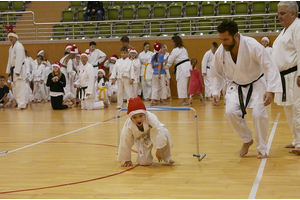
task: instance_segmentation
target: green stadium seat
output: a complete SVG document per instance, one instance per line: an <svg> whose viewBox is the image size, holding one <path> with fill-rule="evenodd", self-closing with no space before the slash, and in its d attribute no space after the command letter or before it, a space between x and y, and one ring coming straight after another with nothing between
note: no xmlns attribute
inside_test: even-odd
<svg viewBox="0 0 300 200"><path fill-rule="evenodd" d="M99 23L98 28L99 28L100 36L108 37L112 35L111 28L112 30L112 24L110 23Z"/></svg>
<svg viewBox="0 0 300 200"><path fill-rule="evenodd" d="M169 33L174 33L172 34L178 33L177 26L177 21L175 20L167 20L169 21L164 21L164 32L168 34Z"/></svg>
<svg viewBox="0 0 300 200"><path fill-rule="evenodd" d="M124 20L127 19L134 19L135 17L135 6L133 5L124 5L122 9L122 17Z"/></svg>
<svg viewBox="0 0 300 200"><path fill-rule="evenodd" d="M135 5L133 6L138 7L140 5L140 1L128 1L128 5Z"/></svg>
<svg viewBox="0 0 300 200"><path fill-rule="evenodd" d="M10 9L10 2L8 1L0 1L0 11L2 11L2 12Z"/></svg>
<svg viewBox="0 0 300 200"><path fill-rule="evenodd" d="M266 13L267 9L266 11L266 2L264 1L254 1L252 2L252 6L251 13L254 14L262 14Z"/></svg>
<svg viewBox="0 0 300 200"><path fill-rule="evenodd" d="M74 21L74 18L76 9L74 8L65 8L62 12L62 21L65 22Z"/></svg>
<svg viewBox="0 0 300 200"><path fill-rule="evenodd" d="M111 2L109 1L103 1L103 7L105 8L109 8L107 7L111 6Z"/></svg>
<svg viewBox="0 0 300 200"><path fill-rule="evenodd" d="M276 22L275 20L275 16L273 17L269 17L267 20L267 30L270 31L275 32L279 30L280 32L283 28L280 23L276 15Z"/></svg>
<svg viewBox="0 0 300 200"><path fill-rule="evenodd" d="M84 21L83 13L86 11L86 6L85 8L81 7L77 10L77 20L80 21Z"/></svg>
<svg viewBox="0 0 300 200"><path fill-rule="evenodd" d="M211 1L203 1L201 5L201 9L200 14L202 16L214 16L215 14L215 3Z"/></svg>
<svg viewBox="0 0 300 200"><path fill-rule="evenodd" d="M157 3L159 4L155 4L153 7L153 18L165 18L166 16L167 9L167 5L164 3Z"/></svg>
<svg viewBox="0 0 300 200"><path fill-rule="evenodd" d="M251 16L249 21L250 23L250 28L255 30L256 31L263 32L265 29L265 19L264 17L254 16L253 17Z"/></svg>
<svg viewBox="0 0 300 200"><path fill-rule="evenodd" d="M179 24L178 22L179 30L182 33L188 33L190 36L195 30L194 31L195 24L196 23L192 20L181 20Z"/></svg>
<svg viewBox="0 0 300 200"><path fill-rule="evenodd" d="M235 5L233 9L235 14L238 15L248 14L249 12L249 5L248 1L237 1L236 0Z"/></svg>
<svg viewBox="0 0 300 200"><path fill-rule="evenodd" d="M72 24L68 25L68 30L69 34L67 35L71 35L69 36L74 37L72 36L77 37L81 35L82 35L82 25L80 24Z"/></svg>
<svg viewBox="0 0 300 200"><path fill-rule="evenodd" d="M125 1L112 1L113 3L113 5L123 7L125 5Z"/></svg>
<svg viewBox="0 0 300 200"><path fill-rule="evenodd" d="M70 7L74 8L78 8L77 9L81 7L82 5L82 1L70 1Z"/></svg>
<svg viewBox="0 0 300 200"><path fill-rule="evenodd" d="M6 28L5 28L2 26L0 26L0 41L5 41L5 40L7 36L7 32Z"/></svg>
<svg viewBox="0 0 300 200"><path fill-rule="evenodd" d="M145 26L145 22L141 21L138 21L134 22L134 20L131 24L131 33L135 34L142 35L144 34Z"/></svg>
<svg viewBox="0 0 300 200"><path fill-rule="evenodd" d="M13 10L18 11L24 11L26 7L26 5L25 1L11 1L12 6L11 6Z"/></svg>
<svg viewBox="0 0 300 200"><path fill-rule="evenodd" d="M169 17L172 18L178 18L183 16L183 3L179 2L174 2L170 4L169 7Z"/></svg>
<svg viewBox="0 0 300 200"><path fill-rule="evenodd" d="M161 33L161 28L162 24L161 21L152 21L150 22L149 23L149 30L150 30L149 34L152 35L160 35Z"/></svg>
<svg viewBox="0 0 300 200"><path fill-rule="evenodd" d="M60 36L65 36L66 32L66 25L60 24L57 24L53 25L53 34L51 34L55 37Z"/></svg>
<svg viewBox="0 0 300 200"><path fill-rule="evenodd" d="M199 16L199 3L197 2L187 2L185 6L185 16L188 17L195 17Z"/></svg>
<svg viewBox="0 0 300 200"><path fill-rule="evenodd" d="M83 27L83 32L85 36L92 36L96 35L96 31L97 25L96 23L85 23L87 24L83 24L82 29Z"/></svg>
<svg viewBox="0 0 300 200"><path fill-rule="evenodd" d="M212 29L213 21L210 19L200 19L200 21L197 21L196 24L196 32L205 33L209 33L213 31Z"/></svg>
<svg viewBox="0 0 300 200"><path fill-rule="evenodd" d="M119 20L120 6L109 6L107 12L108 20Z"/></svg>
<svg viewBox="0 0 300 200"><path fill-rule="evenodd" d="M16 22L16 18L17 20L16 14L3 14L2 16L2 20L3 24L9 25L17 23ZM16 12L13 10L7 10L4 12Z"/></svg>
<svg viewBox="0 0 300 200"><path fill-rule="evenodd" d="M269 1L269 4L267 4L268 6L268 12L271 13L277 13L278 7L277 6L279 2L280 1Z"/></svg>
<svg viewBox="0 0 300 200"><path fill-rule="evenodd" d="M143 5L139 5L137 9L137 18L140 19L149 19L151 15L151 6L148 4L141 4Z"/></svg>
<svg viewBox="0 0 300 200"><path fill-rule="evenodd" d="M115 30L115 34L118 35L124 35L128 33L128 26L129 26L128 22L117 22L114 24Z"/></svg>
<svg viewBox="0 0 300 200"><path fill-rule="evenodd" d="M218 15L231 15L232 13L232 2L230 1L220 1L218 4L217 16Z"/></svg>
<svg viewBox="0 0 300 200"><path fill-rule="evenodd" d="M239 31L242 32L244 32L248 30L247 25L247 18L243 17L234 17L233 20L237 23Z"/></svg>

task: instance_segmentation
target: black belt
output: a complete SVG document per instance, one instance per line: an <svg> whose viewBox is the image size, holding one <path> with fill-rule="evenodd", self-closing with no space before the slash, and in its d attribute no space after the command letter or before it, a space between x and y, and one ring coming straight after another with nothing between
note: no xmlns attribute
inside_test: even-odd
<svg viewBox="0 0 300 200"><path fill-rule="evenodd" d="M240 107L243 114L242 117L243 119L245 114L246 115L247 114L246 109L252 94L253 90L253 83L254 83L260 79L260 78L264 76L264 74L261 74L261 76L259 78L252 82L248 84L244 85L240 85L236 83L238 86L238 95L239 97ZM242 87L246 87L248 86L250 85L247 95L246 99L246 103L244 106L243 96Z"/></svg>
<svg viewBox="0 0 300 200"><path fill-rule="evenodd" d="M205 68L210 69L210 67L208 66Z"/></svg>
<svg viewBox="0 0 300 200"><path fill-rule="evenodd" d="M13 82L13 78L14 70L15 66L11 67L10 70L11 82Z"/></svg>
<svg viewBox="0 0 300 200"><path fill-rule="evenodd" d="M79 93L80 99L83 99L84 101L85 89L86 91L87 87L81 87ZM83 91L83 95L82 97L82 93Z"/></svg>
<svg viewBox="0 0 300 200"><path fill-rule="evenodd" d="M286 70L280 72L282 85L283 92L282 95L282 102L286 102L286 87L285 80L284 76L293 72L297 71L297 65L293 67Z"/></svg>
<svg viewBox="0 0 300 200"><path fill-rule="evenodd" d="M190 60L188 59L186 59L176 64L174 68L174 74L176 74L177 68L179 65L188 61Z"/></svg>

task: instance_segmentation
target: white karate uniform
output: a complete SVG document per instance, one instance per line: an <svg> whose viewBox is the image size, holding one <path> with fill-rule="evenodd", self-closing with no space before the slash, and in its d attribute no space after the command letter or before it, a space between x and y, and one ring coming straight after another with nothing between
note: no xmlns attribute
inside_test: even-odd
<svg viewBox="0 0 300 200"><path fill-rule="evenodd" d="M74 84L82 88L88 87L83 91L82 90L81 103L81 108L84 110L91 110L104 108L104 104L103 101L100 101L96 102L95 99L96 92L95 85L95 79L93 66L89 63L87 62L86 64L81 66L79 72L79 78L77 82ZM89 96L86 96L86 94L89 94Z"/></svg>
<svg viewBox="0 0 300 200"><path fill-rule="evenodd" d="M151 99L151 90L153 71L151 63L151 59L153 55L153 52L150 51L146 52L144 51L140 53L138 57L140 61L142 64L140 72L140 79L142 87L143 97L145 99Z"/></svg>
<svg viewBox="0 0 300 200"><path fill-rule="evenodd" d="M140 75L141 63L139 59L137 58L131 61L133 66L134 72L134 81L132 87L132 98L134 98L138 96L138 91L140 83L139 78L140 80Z"/></svg>
<svg viewBox="0 0 300 200"><path fill-rule="evenodd" d="M190 63L190 61L187 61L177 66L176 76L177 86L178 98L180 99L184 99L188 97L187 92L188 88L187 88L190 75L190 71L188 70L192 69L192 67ZM170 68L173 63L176 65L178 63L187 59L189 59L187 50L183 47L179 48L178 47L174 48L170 54L168 59L168 63L166 65L167 68Z"/></svg>
<svg viewBox="0 0 300 200"><path fill-rule="evenodd" d="M293 133L293 142L292 144L296 147L300 147L300 89L297 85L297 77L300 76L300 19L296 18L292 24L287 29L283 29L276 39L273 44L273 48L272 57L277 66L280 72L291 68L297 65L298 71L293 72L284 76L285 81L286 85L286 102L282 102L282 94L275 94L275 101L279 106L284 106L285 114L287 118L288 122Z"/></svg>
<svg viewBox="0 0 300 200"><path fill-rule="evenodd" d="M203 78L205 89L205 97L211 97L211 88L210 75L210 71L211 63L214 57L214 55L212 51L210 50L204 54L201 65L202 65L202 72ZM207 75L204 75L205 74Z"/></svg>
<svg viewBox="0 0 300 200"><path fill-rule="evenodd" d="M65 102L71 99L75 99L76 97L76 90L74 86L75 78L76 73L73 59L68 59L70 60L66 63L65 64L65 60L68 55L67 53L60 61L60 63L64 66L62 67L61 68L61 72L65 75L66 81L66 87L64 87L64 92L65 94L63 98Z"/></svg>
<svg viewBox="0 0 300 200"><path fill-rule="evenodd" d="M50 100L50 87L48 87L46 86L47 80L49 74L52 73L53 69L52 71L52 65L51 67L47 66L45 66L45 68L44 75L45 75L44 79L44 83L46 98L48 100Z"/></svg>
<svg viewBox="0 0 300 200"><path fill-rule="evenodd" d="M23 64L25 57L25 51L23 45L18 41L16 41L15 44L10 46L9 50L9 54L7 66L6 71L7 74L10 74L10 68L14 66L14 70L12 86L12 91L13 93L19 108L26 108L27 101L28 99L26 93L26 79L27 75L26 70ZM19 76L15 75L17 74L21 74Z"/></svg>
<svg viewBox="0 0 300 200"><path fill-rule="evenodd" d="M26 75L27 73L26 82L26 96L27 102L32 102L34 100L33 93L32 89L31 89L32 75L32 57L30 60L30 57L26 57L24 61L24 65L26 69Z"/></svg>
<svg viewBox="0 0 300 200"><path fill-rule="evenodd" d="M108 100L108 95L109 97L108 92L110 87L110 83L111 82L107 81L105 83L103 78L99 81L100 82L96 81L96 101L101 101Z"/></svg>
<svg viewBox="0 0 300 200"><path fill-rule="evenodd" d="M43 64L38 65L38 63L35 63L33 67L33 80L34 86L33 90L34 100L37 101L43 100L47 100L47 98L45 88L45 82L48 81L44 79L47 77L45 73L45 65Z"/></svg>
<svg viewBox="0 0 300 200"><path fill-rule="evenodd" d="M270 55L272 55L273 48L268 46L265 48Z"/></svg>
<svg viewBox="0 0 300 200"><path fill-rule="evenodd" d="M252 109L252 118L256 134L257 146L258 151L263 155L266 155L267 145L266 141L268 129L268 118L264 103L263 95L268 91L273 93L282 92L282 88L280 80L280 76L275 63L272 60L269 54L262 45L252 38L243 36L240 33L240 38L238 54L236 64L232 59L230 52L225 50L222 45L217 49L211 68L211 75L212 95L220 95L224 82L224 75L229 84L227 90L226 97L226 109L225 114L229 121L233 129L244 143L249 143L252 139L252 132L247 126L245 119L242 118L242 112L240 106L238 94L238 85L245 85L251 83L256 80L253 84L253 91L247 107ZM245 101L250 86L246 87L242 87L243 97L243 101ZM264 73L264 76L259 79L258 78Z"/></svg>
<svg viewBox="0 0 300 200"><path fill-rule="evenodd" d="M170 54L167 52L165 52L164 56L164 60L165 60L163 64L163 68L165 69L166 73L166 79L165 77L166 84L167 98L171 97L171 93L170 82L171 77L169 68L166 67L166 66L168 59L168 58Z"/></svg>
<svg viewBox="0 0 300 200"><path fill-rule="evenodd" d="M109 78L111 74L115 65L115 64L109 62L109 60L106 60L104 64L104 67L109 69L109 76L108 76Z"/></svg>
<svg viewBox="0 0 300 200"><path fill-rule="evenodd" d="M117 79L118 88L117 99L118 103L117 104L117 108L121 108L123 104L123 94L125 91L127 102L131 97L132 99L132 87L130 84L130 80L135 78L133 65L132 64L131 60L128 58L125 59L121 58L116 61L115 66L111 75L110 79Z"/></svg>
<svg viewBox="0 0 300 200"><path fill-rule="evenodd" d="M89 53L88 58L88 62L92 65L94 69L95 77L99 76L98 75L98 63L100 64L105 60L106 56L106 54L100 50L98 49L96 49L92 52L91 53L89 49L88 49L85 51Z"/></svg>
<svg viewBox="0 0 300 200"><path fill-rule="evenodd" d="M117 160L122 162L131 161L131 150L134 143L135 143L138 151L138 153L136 161L141 165L150 165L153 161L153 157L151 153L152 148L161 149L163 157L163 160L168 164L172 156L171 151L172 146L173 148L173 143L171 139L171 135L165 125L161 123L154 114L147 111L145 111L146 118L144 122L143 121L144 132L142 132L137 128L136 124L133 123L130 118L127 119L123 127L120 139L118 154Z"/></svg>

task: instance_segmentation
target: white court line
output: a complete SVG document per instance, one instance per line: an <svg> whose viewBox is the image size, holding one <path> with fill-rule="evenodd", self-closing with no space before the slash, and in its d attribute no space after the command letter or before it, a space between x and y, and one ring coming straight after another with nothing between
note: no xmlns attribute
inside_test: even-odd
<svg viewBox="0 0 300 200"><path fill-rule="evenodd" d="M43 143L57 138L71 134L85 129L98 125L104 122L99 122L88 126L87 126L71 131L57 136L43 140L29 145L13 150L9 151L4 154L0 154L0 156L1 156L11 153L27 148Z"/></svg>
<svg viewBox="0 0 300 200"><path fill-rule="evenodd" d="M248 199L255 199L258 189L261 178L262 178L265 166L266 163L268 158L264 158L266 159L262 159L261 163L258 170L256 177L254 182L249 196ZM280 115L280 113L278 113L275 121L270 135L269 138L267 146L267 155L269 155L269 153L272 143L275 133L278 123Z"/></svg>

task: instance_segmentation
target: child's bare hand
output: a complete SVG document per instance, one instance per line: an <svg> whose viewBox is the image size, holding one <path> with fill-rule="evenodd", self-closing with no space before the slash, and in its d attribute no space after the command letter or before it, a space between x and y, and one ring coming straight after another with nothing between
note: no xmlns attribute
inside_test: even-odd
<svg viewBox="0 0 300 200"><path fill-rule="evenodd" d="M123 167L127 167L132 166L132 162L130 161L126 161L125 163L120 166Z"/></svg>
<svg viewBox="0 0 300 200"><path fill-rule="evenodd" d="M156 156L159 162L163 160L163 158L162 154L161 149L157 149L156 154Z"/></svg>
<svg viewBox="0 0 300 200"><path fill-rule="evenodd" d="M132 85L134 81L132 78L130 81L130 85Z"/></svg>

